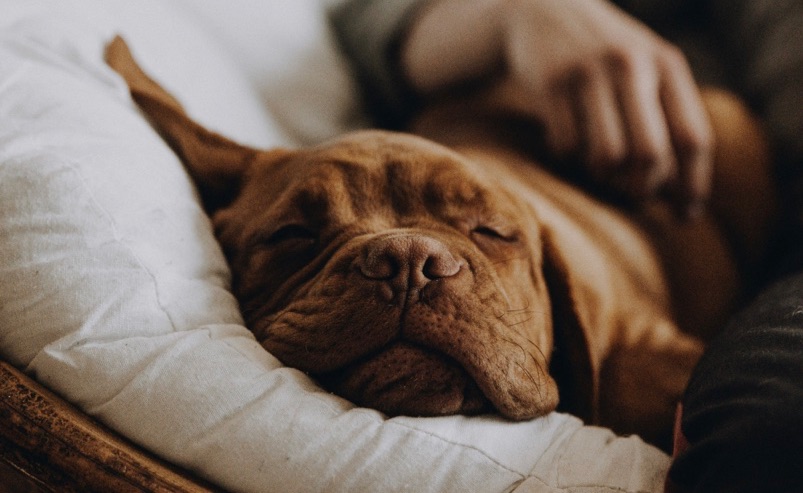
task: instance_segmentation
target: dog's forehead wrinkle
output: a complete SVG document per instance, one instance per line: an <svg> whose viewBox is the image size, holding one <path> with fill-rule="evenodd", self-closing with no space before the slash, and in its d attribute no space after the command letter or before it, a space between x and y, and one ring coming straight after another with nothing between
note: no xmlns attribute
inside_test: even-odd
<svg viewBox="0 0 803 493"><path fill-rule="evenodd" d="M487 214L490 208L487 191L471 168L460 160L450 156L437 155L421 160L407 160L405 156L392 156L384 163L386 188L385 196L389 198L391 208L401 216L421 216L422 214L451 221L471 222L475 216L482 216Z"/></svg>
<svg viewBox="0 0 803 493"><path fill-rule="evenodd" d="M428 202L432 204L462 207L470 207L483 208L487 207L488 201L488 194L484 186L472 180L470 176L461 177L457 174L436 176L435 179L429 181L426 185L424 194Z"/></svg>
<svg viewBox="0 0 803 493"><path fill-rule="evenodd" d="M375 208L378 202L389 202L389 206L400 215L418 214L424 212L441 214L444 207L482 207L486 201L486 193L481 185L482 179L476 168L464 157L438 144L423 138L405 134L381 131L363 131L353 133L321 146L308 154L307 162L318 162L325 168L332 168L340 170L340 179L346 183L354 207L358 212Z"/></svg>
<svg viewBox="0 0 803 493"><path fill-rule="evenodd" d="M294 214L305 218L309 221L321 225L325 223L344 225L354 222L373 200L375 194L368 173L364 168L348 163L326 161L310 167L283 191L280 198L275 201L275 207L287 214Z"/></svg>
<svg viewBox="0 0 803 493"><path fill-rule="evenodd" d="M387 191L386 195L390 200L390 204L393 210L403 215L409 215L415 213L420 207L418 196L421 192L415 185L413 177L413 169L405 163L393 157L386 161L384 167L385 171L384 175L385 185Z"/></svg>
<svg viewBox="0 0 803 493"><path fill-rule="evenodd" d="M366 169L380 167L382 162L386 160L388 156L399 153L399 147L393 138L389 137L387 132L377 131L365 131L361 132L354 132L310 150L308 154L311 159L320 162L327 162L348 167L362 167Z"/></svg>

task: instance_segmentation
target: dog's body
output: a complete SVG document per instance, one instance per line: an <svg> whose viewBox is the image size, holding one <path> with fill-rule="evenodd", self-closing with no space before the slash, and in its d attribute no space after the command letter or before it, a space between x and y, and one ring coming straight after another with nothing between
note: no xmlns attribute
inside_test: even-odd
<svg viewBox="0 0 803 493"><path fill-rule="evenodd" d="M140 71L119 38L106 53L110 64L126 78L138 103L180 156L199 187L232 270L234 290L250 329L267 349L286 364L310 373L331 389L357 403L393 414L435 415L496 410L510 419L526 419L546 414L559 405L591 421L654 438L667 429L686 380L704 347L701 341L678 330L677 313L695 329L719 323L739 294L738 268L731 245L711 218L683 226L660 204L638 221L568 185L498 138L484 125L450 125L442 112L435 111L421 120L418 131L445 144L411 135L378 131L356 132L309 150L260 152L234 144L192 123L173 99ZM734 231L749 239L746 249L753 254L761 248L763 215L747 220L737 210L725 222L751 225ZM743 158L735 167L756 167Z"/></svg>

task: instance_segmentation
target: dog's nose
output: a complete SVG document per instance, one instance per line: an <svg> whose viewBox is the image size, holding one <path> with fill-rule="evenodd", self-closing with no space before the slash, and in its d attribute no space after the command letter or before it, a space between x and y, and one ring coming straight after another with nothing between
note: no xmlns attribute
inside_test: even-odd
<svg viewBox="0 0 803 493"><path fill-rule="evenodd" d="M418 234L397 234L376 238L366 245L358 262L358 269L363 276L369 279L389 282L396 292L401 289L419 289L431 281L454 276L460 271L461 263L450 251L445 244L434 238Z"/></svg>

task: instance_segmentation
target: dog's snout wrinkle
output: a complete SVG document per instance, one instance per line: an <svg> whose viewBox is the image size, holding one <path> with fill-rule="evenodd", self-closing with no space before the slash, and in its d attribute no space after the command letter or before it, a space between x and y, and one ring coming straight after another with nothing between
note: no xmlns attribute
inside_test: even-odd
<svg viewBox="0 0 803 493"><path fill-rule="evenodd" d="M432 237L410 233L403 233L383 236L373 240L366 245L357 263L358 270L366 279L384 282L384 287L380 291L385 297L405 299L410 293L418 293L430 282L454 276L461 270L463 262L456 257L444 243Z"/></svg>

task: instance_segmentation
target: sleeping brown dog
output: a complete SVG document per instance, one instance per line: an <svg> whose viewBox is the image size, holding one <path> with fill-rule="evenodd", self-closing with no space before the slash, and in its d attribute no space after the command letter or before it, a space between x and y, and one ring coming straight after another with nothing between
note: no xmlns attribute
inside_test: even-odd
<svg viewBox="0 0 803 493"><path fill-rule="evenodd" d="M714 206L728 213L685 224L678 222L665 204L657 203L636 220L564 182L507 143L497 123L477 117L459 120L452 109L433 111L422 120L417 130L442 143L412 135L379 131L359 131L309 149L261 151L240 146L197 125L186 116L179 103L142 72L119 37L108 47L107 62L127 80L134 98L182 160L198 187L233 273L233 287L247 324L264 347L286 364L309 373L329 389L355 402L390 414L433 415L495 411L510 419L523 420L547 414L558 406L593 422L654 438L669 427L675 404L704 345L678 328L679 320L694 332L718 324L739 297L741 267L761 249L770 203L759 134L742 110L724 95L711 96L714 122L730 154L719 156L716 197L727 197L743 186L735 205L715 200ZM736 108L736 113L719 119L717 111Z"/></svg>

